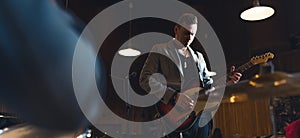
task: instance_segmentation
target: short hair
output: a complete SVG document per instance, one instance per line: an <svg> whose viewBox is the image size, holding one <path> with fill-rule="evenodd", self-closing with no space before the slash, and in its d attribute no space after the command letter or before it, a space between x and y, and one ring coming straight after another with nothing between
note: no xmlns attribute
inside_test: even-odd
<svg viewBox="0 0 300 138"><path fill-rule="evenodd" d="M188 24L197 24L198 23L197 18L196 16L190 13L185 13L181 15L178 20L177 24L185 24L183 23Z"/></svg>

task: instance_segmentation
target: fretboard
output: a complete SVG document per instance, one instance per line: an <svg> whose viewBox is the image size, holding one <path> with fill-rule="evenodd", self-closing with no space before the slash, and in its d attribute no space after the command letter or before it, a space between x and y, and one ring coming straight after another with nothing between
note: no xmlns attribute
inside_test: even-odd
<svg viewBox="0 0 300 138"><path fill-rule="evenodd" d="M238 67L235 71L238 72L242 73L248 69L255 65L256 64L254 64L250 61Z"/></svg>

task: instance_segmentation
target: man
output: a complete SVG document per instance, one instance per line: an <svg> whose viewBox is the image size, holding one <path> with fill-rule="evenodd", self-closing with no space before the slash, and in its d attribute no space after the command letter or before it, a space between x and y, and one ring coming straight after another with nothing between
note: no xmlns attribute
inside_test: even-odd
<svg viewBox="0 0 300 138"><path fill-rule="evenodd" d="M201 84L197 84L203 88L209 88L213 82L212 78L208 75L209 73L207 68L206 63L201 53L193 50L190 46L194 39L197 31L197 17L189 13L185 13L179 18L178 23L174 28L175 38L170 41L166 43L160 44L154 46L145 63L141 72L140 79L140 85L145 91L153 93L159 95L160 92L166 92L161 99L161 102L165 104L172 102L176 103L181 109L187 111L193 108L195 104L195 101L185 94L183 91L188 89L192 82L191 80L197 80ZM166 137L187 137L204 138L209 137L210 132L210 128L209 124L203 127L199 127L199 116L198 116L195 123L189 128L182 132L174 131ZM231 76L228 77L227 83L237 83L242 75L237 72L233 72ZM159 75L154 75L156 73L162 74L164 78L159 77ZM233 71L234 67L230 70Z"/></svg>

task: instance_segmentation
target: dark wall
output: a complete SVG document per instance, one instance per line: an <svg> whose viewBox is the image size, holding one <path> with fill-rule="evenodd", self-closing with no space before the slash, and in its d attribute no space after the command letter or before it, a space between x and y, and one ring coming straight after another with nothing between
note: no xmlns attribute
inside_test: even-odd
<svg viewBox="0 0 300 138"><path fill-rule="evenodd" d="M273 52L277 55L283 52L291 50L292 48L290 37L293 35L298 36L300 35L300 29L299 25L300 21L300 16L297 15L300 11L298 7L300 4L299 0L284 1L276 0L261 0L260 5L269 5L275 8L276 12L271 18L256 22L251 22L240 20L239 15L242 10L251 6L252 2L247 0L242 1L240 0L227 0L229 1L217 0L212 1L204 0L192 0L187 2L183 1L184 2L197 10L206 18L213 28L218 36L223 47L228 65L234 65L238 66L247 61L253 56L262 54L269 51ZM75 0L69 1L63 0L68 9L72 11L72 12L86 23L88 23L91 19L105 8L118 2L117 0L110 1L104 0L99 1L97 0ZM133 25L133 33L139 33L145 31L159 30L163 32L170 32L170 28L169 24L146 24L152 20L148 20L140 24ZM126 34L127 35L120 35L119 39L126 39L128 32L118 32ZM129 27L125 28L128 31Z"/></svg>

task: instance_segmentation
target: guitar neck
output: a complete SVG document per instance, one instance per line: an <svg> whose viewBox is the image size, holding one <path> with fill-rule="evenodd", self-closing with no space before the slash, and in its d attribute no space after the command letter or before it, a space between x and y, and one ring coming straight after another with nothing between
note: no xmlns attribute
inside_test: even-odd
<svg viewBox="0 0 300 138"><path fill-rule="evenodd" d="M240 66L236 69L233 71L236 72L242 73L255 65L257 65L250 61L248 61L248 62ZM221 82L225 79L228 79L226 78L234 73L232 72L229 73L225 75L221 77L223 78L217 80L213 85L213 87L217 88L219 87L223 87L227 85L222 83L224 82Z"/></svg>
<svg viewBox="0 0 300 138"><path fill-rule="evenodd" d="M242 73L248 69L254 66L256 64L254 64L250 61L238 67L235 71L238 72Z"/></svg>

